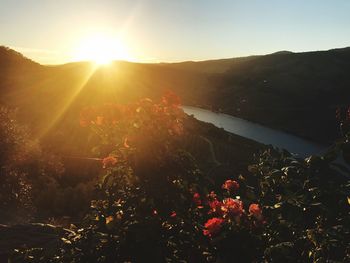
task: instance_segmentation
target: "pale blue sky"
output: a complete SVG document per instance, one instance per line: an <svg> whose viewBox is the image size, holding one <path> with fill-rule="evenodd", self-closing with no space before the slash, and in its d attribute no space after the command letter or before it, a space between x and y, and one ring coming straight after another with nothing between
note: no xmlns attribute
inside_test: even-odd
<svg viewBox="0 0 350 263"><path fill-rule="evenodd" d="M265 54L281 50L301 51L320 50L350 46L350 0L344 0L239 0L223 1L217 0L118 0L111 1L73 0L67 1L35 0L0 0L0 45L13 47L33 59L42 63L61 63L71 61L72 49L87 32L100 31L117 32L134 57L142 61L170 61L199 60L234 57L256 54Z"/></svg>

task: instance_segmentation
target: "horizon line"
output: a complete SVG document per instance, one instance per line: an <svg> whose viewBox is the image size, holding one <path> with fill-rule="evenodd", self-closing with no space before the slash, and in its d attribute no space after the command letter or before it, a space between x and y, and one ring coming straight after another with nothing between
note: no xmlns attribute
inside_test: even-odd
<svg viewBox="0 0 350 263"><path fill-rule="evenodd" d="M319 52L323 52L335 50L344 49L350 48L350 46L343 47L336 47L328 49L310 50L302 51L280 50L271 53L259 54L254 54L239 56L215 58L201 59L180 60L158 61L149 61L143 60L145 61L114 59L109 63L123 62L139 64L171 64L190 63L194 63L210 61L226 60L244 58L258 56L263 56L277 54L281 52L287 52L291 54L306 53ZM43 66L57 66L70 64L75 63L95 63L91 60L73 61L69 61L61 63L41 63L34 59L28 56L21 52L21 50L33 50L48 53L57 53L57 51L50 51L38 49L30 48L16 47L12 46L0 45L3 47L11 49L21 54L26 58L31 60L36 63Z"/></svg>

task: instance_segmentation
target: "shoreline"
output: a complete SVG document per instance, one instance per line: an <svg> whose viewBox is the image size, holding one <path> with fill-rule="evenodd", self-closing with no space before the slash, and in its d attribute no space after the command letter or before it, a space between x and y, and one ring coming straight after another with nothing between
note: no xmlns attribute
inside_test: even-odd
<svg viewBox="0 0 350 263"><path fill-rule="evenodd" d="M301 139L306 140L312 143L320 145L326 148L331 146L331 142L327 142L323 140L315 140L315 138L313 138L304 134L300 133L296 133L282 127L273 125L270 125L264 122L258 120L245 118L239 115L235 115L231 112L229 111L225 111L220 108L217 110L207 105L203 105L188 104L184 105L181 105L187 107L192 107L210 111L214 113L227 115L231 117L238 118L248 122L262 126L280 132L297 137Z"/></svg>

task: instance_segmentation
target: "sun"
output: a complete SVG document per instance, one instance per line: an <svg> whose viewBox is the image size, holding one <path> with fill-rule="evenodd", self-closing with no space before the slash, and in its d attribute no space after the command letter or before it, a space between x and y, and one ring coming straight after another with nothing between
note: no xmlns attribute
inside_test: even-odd
<svg viewBox="0 0 350 263"><path fill-rule="evenodd" d="M99 65L105 65L110 63L115 60L132 60L127 49L123 44L121 40L116 37L110 35L99 33L101 34L97 34L91 35L83 39L77 47L74 53L74 61L91 61Z"/></svg>

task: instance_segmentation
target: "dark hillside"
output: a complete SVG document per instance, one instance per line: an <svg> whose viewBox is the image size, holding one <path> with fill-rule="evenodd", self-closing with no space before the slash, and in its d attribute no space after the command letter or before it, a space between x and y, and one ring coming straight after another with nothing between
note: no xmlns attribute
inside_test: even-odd
<svg viewBox="0 0 350 263"><path fill-rule="evenodd" d="M334 113L337 105L348 105L350 92L350 78L348 73L350 69L350 48L326 51L299 53L279 53L258 57L253 60L234 65L226 73L218 75L212 79L212 86L216 86L212 92L213 104L221 108L225 112L281 129L306 137L312 137L320 141L331 141L336 136L336 127ZM329 129L321 130L326 125Z"/></svg>
<svg viewBox="0 0 350 263"><path fill-rule="evenodd" d="M87 62L72 63L55 66L42 66L24 57L16 51L2 47L0 51L0 77L1 103L13 107L19 107L24 120L28 120L40 133L50 121L52 125L64 116L66 112L70 112L69 116L76 116L81 108L88 105L111 101L127 102L142 97L158 98L166 89L173 89L182 99L184 104L212 108L289 132L325 143L329 142L338 136L334 115L335 107L349 104L350 64L350 48L311 52L297 53L283 51L263 56L256 56L195 62L148 64L115 61L111 66L97 68Z"/></svg>
<svg viewBox="0 0 350 263"><path fill-rule="evenodd" d="M22 66L25 67L35 66L39 65L39 64L27 58L20 53L14 50L4 46L0 46L0 67L1 69L8 68L17 67L17 68Z"/></svg>

